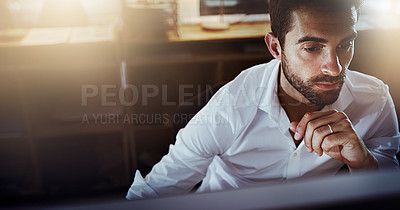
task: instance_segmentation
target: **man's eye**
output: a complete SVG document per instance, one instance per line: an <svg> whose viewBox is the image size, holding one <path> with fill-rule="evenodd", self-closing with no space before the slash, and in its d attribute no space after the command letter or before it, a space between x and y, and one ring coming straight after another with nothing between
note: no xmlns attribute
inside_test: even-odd
<svg viewBox="0 0 400 210"><path fill-rule="evenodd" d="M340 44L338 47L341 49L348 50L353 47L353 42L348 42L350 43Z"/></svg>
<svg viewBox="0 0 400 210"><path fill-rule="evenodd" d="M315 52L321 49L318 47L307 47L305 48L304 49L304 50L310 53Z"/></svg>

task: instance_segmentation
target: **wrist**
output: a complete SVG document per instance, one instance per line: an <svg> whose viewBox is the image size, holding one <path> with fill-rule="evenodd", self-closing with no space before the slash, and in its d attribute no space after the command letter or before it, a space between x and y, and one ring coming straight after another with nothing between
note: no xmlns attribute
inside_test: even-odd
<svg viewBox="0 0 400 210"><path fill-rule="evenodd" d="M350 173L351 172L366 171L370 170L374 170L378 169L378 162L376 158L375 158L373 154L368 151L367 152L366 158L364 158L362 163L358 165L349 166Z"/></svg>

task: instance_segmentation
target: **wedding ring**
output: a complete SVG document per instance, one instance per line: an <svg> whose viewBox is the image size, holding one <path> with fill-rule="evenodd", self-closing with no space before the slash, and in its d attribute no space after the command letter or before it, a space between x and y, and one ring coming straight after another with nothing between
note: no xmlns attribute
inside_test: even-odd
<svg viewBox="0 0 400 210"><path fill-rule="evenodd" d="M327 126L328 126L330 130L330 134L333 134L334 132L330 124L327 124Z"/></svg>

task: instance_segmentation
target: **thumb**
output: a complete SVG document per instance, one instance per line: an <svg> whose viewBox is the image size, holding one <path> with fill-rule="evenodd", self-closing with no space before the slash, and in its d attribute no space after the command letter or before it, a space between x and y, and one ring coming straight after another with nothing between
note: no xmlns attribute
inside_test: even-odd
<svg viewBox="0 0 400 210"><path fill-rule="evenodd" d="M297 126L299 122L293 121L295 122L291 122L290 125L289 129L293 132L295 133L297 128Z"/></svg>

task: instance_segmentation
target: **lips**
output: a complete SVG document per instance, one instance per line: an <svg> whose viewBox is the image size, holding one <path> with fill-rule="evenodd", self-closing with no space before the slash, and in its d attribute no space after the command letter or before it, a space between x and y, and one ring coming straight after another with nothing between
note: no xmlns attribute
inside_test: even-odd
<svg viewBox="0 0 400 210"><path fill-rule="evenodd" d="M340 83L339 82L331 83L327 83L323 82L325 83L317 83L316 86L320 89L324 91L327 91L336 89L338 87Z"/></svg>

